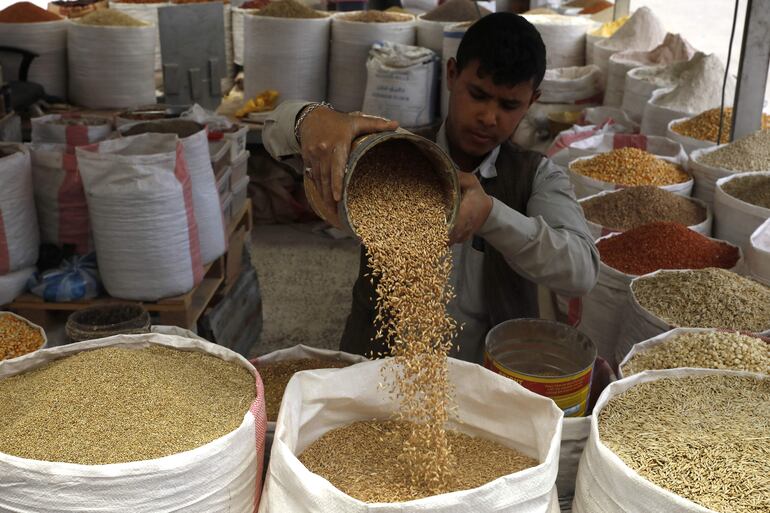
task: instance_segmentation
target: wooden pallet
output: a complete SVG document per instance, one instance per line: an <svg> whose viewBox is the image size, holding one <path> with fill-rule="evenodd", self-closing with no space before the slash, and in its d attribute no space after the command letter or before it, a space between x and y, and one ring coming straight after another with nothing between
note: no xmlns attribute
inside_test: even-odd
<svg viewBox="0 0 770 513"><path fill-rule="evenodd" d="M47 329L56 322L56 314L80 310L95 305L120 302L141 304L147 311L158 315L160 324L177 326L193 330L199 318L222 289L232 286L228 281L228 275L232 275L236 256L229 251L204 268L204 278L194 289L185 294L150 302L124 300L107 296L87 300L68 302L47 302L41 297L28 293L19 296L7 307L12 311ZM228 226L227 236L230 241L239 236L247 237L252 228L251 202L247 201L242 210ZM242 250L243 244L237 245L233 249ZM241 261L240 255L237 255L237 262ZM231 268L228 273L228 264Z"/></svg>

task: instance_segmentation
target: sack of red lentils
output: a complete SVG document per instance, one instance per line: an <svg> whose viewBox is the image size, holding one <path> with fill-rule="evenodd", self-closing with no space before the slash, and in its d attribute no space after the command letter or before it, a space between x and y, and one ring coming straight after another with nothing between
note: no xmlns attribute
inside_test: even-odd
<svg viewBox="0 0 770 513"><path fill-rule="evenodd" d="M109 388L112 381L104 377L115 373L117 380L143 379L145 383L130 392L132 402L141 401L141 394L146 394L157 409L145 414L159 430L175 404L164 406L173 392L166 390L153 391L153 385L159 381L172 387L182 378L176 375L210 376L226 389L228 407L232 408L237 400L227 394L238 394L248 382L248 375L253 376L254 398L238 407L244 414L232 430L203 444L193 437L183 443L195 447L168 455L108 464L69 463L14 456L0 451L0 473L3 477L3 492L0 496L0 511L34 511L38 513L68 513L99 510L126 513L208 513L216 512L253 513L258 508L262 489L262 470L265 424L264 390L258 373L248 361L229 349L205 341L153 333L140 335L121 335L50 348L0 363L0 383L13 376L24 378L26 373L67 358L92 358L90 365L69 363L84 371L78 377L113 394L122 393ZM166 351L171 349L187 353L201 353L247 370L246 380L225 367L195 359L180 362L181 356L168 352L142 357L112 353L108 356L95 356L95 349L119 348L132 352L151 348ZM114 438L114 430L124 426L120 418L110 418L121 414L121 408L116 405L115 410L102 416L103 428ZM122 447L118 458L101 446L91 457L125 459L125 455L143 450L140 442L133 441L141 447ZM115 362L101 373L90 375L83 369L98 368L99 359L106 359L104 363ZM189 429L203 437L209 436L211 428L192 422ZM58 392L47 387L41 393L55 400ZM142 370L140 363L147 359L157 368ZM240 417L223 405L221 415ZM54 444L48 443L49 450L68 450ZM185 427L168 421L176 429L183 433ZM95 437L98 428L83 429ZM164 374L163 380L153 380L154 373ZM194 417L196 412L185 411L185 418ZM74 404L60 403L62 408L74 408ZM43 377L38 373L34 379L56 379ZM209 417L217 414L207 411Z"/></svg>

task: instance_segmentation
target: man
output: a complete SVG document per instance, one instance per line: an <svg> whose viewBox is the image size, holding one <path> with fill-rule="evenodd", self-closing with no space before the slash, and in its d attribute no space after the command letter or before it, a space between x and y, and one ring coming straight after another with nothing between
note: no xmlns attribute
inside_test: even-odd
<svg viewBox="0 0 770 513"><path fill-rule="evenodd" d="M464 326L458 335L453 355L468 361L482 362L485 335L491 327L507 319L538 316L537 283L568 296L582 296L594 286L597 277L599 257L566 173L540 154L515 147L508 141L531 105L537 100L545 69L545 47L537 30L523 18L511 13L495 13L478 20L465 33L455 58L447 62L447 85L450 91L449 112L435 140L458 165L462 197L457 221L450 235L453 259L451 282L457 297L449 304L449 314ZM342 114L320 104L288 103L282 104L266 122L264 133L266 148L276 159L301 154L306 172L324 196L325 208L334 209L342 194L342 182L351 142L362 134L395 129L396 123L357 114ZM375 292L365 275L367 259L362 255L361 272L353 291L353 305L340 346L341 350L367 355L382 349L379 341L374 340Z"/></svg>

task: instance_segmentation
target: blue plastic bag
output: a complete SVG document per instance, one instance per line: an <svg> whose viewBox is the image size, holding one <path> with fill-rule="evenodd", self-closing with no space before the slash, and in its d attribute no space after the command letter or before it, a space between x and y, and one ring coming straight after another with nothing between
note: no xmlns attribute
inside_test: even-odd
<svg viewBox="0 0 770 513"><path fill-rule="evenodd" d="M53 269L40 273L36 273L30 278L29 287L31 292L49 302L64 302L96 298L101 292L101 284L98 272L95 252L84 256L73 256L63 261L58 269Z"/></svg>

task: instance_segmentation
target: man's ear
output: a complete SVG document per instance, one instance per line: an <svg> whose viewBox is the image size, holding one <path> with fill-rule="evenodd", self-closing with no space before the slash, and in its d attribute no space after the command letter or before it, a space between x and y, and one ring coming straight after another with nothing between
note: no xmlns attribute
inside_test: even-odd
<svg viewBox="0 0 770 513"><path fill-rule="evenodd" d="M446 88L451 92L456 82L459 75L459 70L457 64L456 58L451 58L447 61L446 68L446 73L447 81Z"/></svg>
<svg viewBox="0 0 770 513"><path fill-rule="evenodd" d="M529 103L529 107L530 106L534 103L537 102L541 95L541 91L542 90L539 89L535 90Z"/></svg>

